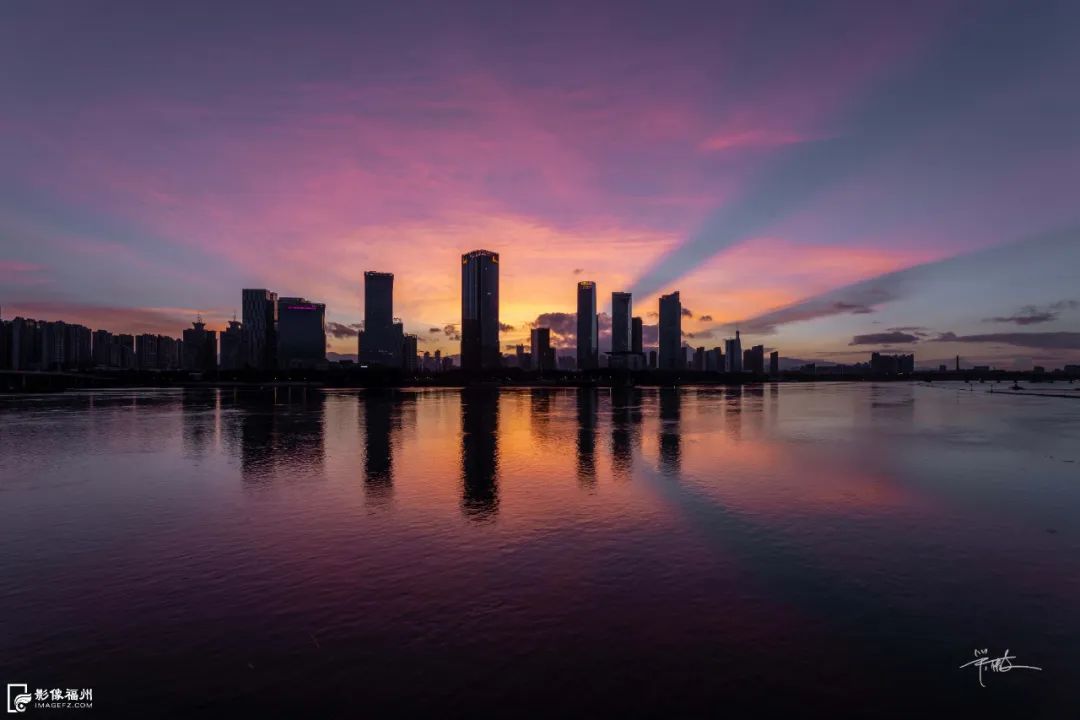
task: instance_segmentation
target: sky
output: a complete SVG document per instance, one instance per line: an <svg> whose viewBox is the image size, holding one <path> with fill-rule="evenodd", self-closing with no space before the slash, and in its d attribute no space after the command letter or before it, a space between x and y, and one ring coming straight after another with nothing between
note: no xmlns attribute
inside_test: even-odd
<svg viewBox="0 0 1080 720"><path fill-rule="evenodd" d="M740 327L745 345L760 343L788 358L864 362L871 351L914 352L921 367L952 361L1022 368L1080 362L1080 4L1067 2L544 2L85 2L6 0L0 14L0 314L73 321L118 332L180 333L199 313L216 329L240 311L241 287L261 287L326 303L332 352L355 353L365 269L395 273L395 311L426 351L458 352L461 253L480 247L500 252L502 343L525 343L534 324L550 325L559 346L572 348L577 281L595 280L605 310L612 291L631 291L649 343L660 293L681 291L687 345L714 347Z"/></svg>

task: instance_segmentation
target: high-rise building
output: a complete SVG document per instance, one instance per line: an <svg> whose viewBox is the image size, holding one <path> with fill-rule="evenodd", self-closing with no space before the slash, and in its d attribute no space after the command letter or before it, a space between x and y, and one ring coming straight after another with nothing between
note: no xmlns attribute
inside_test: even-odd
<svg viewBox="0 0 1080 720"><path fill-rule="evenodd" d="M16 317L11 322L11 365L14 370L30 370L41 369L42 355L42 349L41 334L39 324L36 320L20 317Z"/></svg>
<svg viewBox="0 0 1080 720"><path fill-rule="evenodd" d="M611 350L613 354L625 354L631 352L632 308L632 294L627 292L612 292L612 346Z"/></svg>
<svg viewBox="0 0 1080 720"><path fill-rule="evenodd" d="M279 368L284 369L302 368L306 369L319 368L326 363L326 339L325 304L311 302L301 297L279 297L277 309L277 355Z"/></svg>
<svg viewBox="0 0 1080 720"><path fill-rule="evenodd" d="M92 366L92 349L91 338L92 334L89 328L76 324L67 324L65 330L65 349L64 365L68 368L86 369Z"/></svg>
<svg viewBox="0 0 1080 720"><path fill-rule="evenodd" d="M649 350L649 360L648 365L650 369L656 369L658 363L657 350Z"/></svg>
<svg viewBox="0 0 1080 720"><path fill-rule="evenodd" d="M705 370L711 372L718 372L723 370L723 354L722 349L718 347L715 347L706 353L705 365Z"/></svg>
<svg viewBox="0 0 1080 720"><path fill-rule="evenodd" d="M661 296L659 302L659 367L663 370L678 370L684 367L684 356L681 348L682 338L681 324L682 314L682 308L679 291L666 295Z"/></svg>
<svg viewBox="0 0 1080 720"><path fill-rule="evenodd" d="M206 330L205 325L200 319L193 323L193 328L183 330L183 351L184 355L183 366L186 371L211 373L217 370L217 331Z"/></svg>
<svg viewBox="0 0 1080 720"><path fill-rule="evenodd" d="M135 347L135 336L128 334L119 334L113 337L116 349L114 366L127 370L136 368Z"/></svg>
<svg viewBox="0 0 1080 720"><path fill-rule="evenodd" d="M914 372L914 354L885 355L877 352L871 354L870 366L871 372L877 374L894 375Z"/></svg>
<svg viewBox="0 0 1080 720"><path fill-rule="evenodd" d="M476 250L462 255L461 367L471 371L497 368L501 363L501 354L499 342L499 254L486 250Z"/></svg>
<svg viewBox="0 0 1080 720"><path fill-rule="evenodd" d="M744 352L744 371L760 375L765 373L764 349L764 345L756 345Z"/></svg>
<svg viewBox="0 0 1080 720"><path fill-rule="evenodd" d="M157 335L158 347L158 368L164 370L175 370L180 368L181 362L181 347L182 343L174 338Z"/></svg>
<svg viewBox="0 0 1080 720"><path fill-rule="evenodd" d="M158 359L158 336L151 334L141 334L135 337L136 344L135 348L136 360L136 364L139 370L144 371L158 369L159 364Z"/></svg>
<svg viewBox="0 0 1080 720"><path fill-rule="evenodd" d="M277 346L276 332L277 328L277 294L264 289L242 289L242 328L245 335L244 347L247 356L244 360L245 364L254 369L268 371L277 368L276 354Z"/></svg>
<svg viewBox="0 0 1080 720"><path fill-rule="evenodd" d="M406 373L415 374L418 368L418 337L414 334L407 334L403 336L402 353L402 367Z"/></svg>
<svg viewBox="0 0 1080 720"><path fill-rule="evenodd" d="M725 371L731 373L739 373L743 371L743 355L740 334L737 329L735 338L725 340Z"/></svg>
<svg viewBox="0 0 1080 720"><path fill-rule="evenodd" d="M633 317L631 328L631 352L639 355L643 355L643 321L641 317Z"/></svg>
<svg viewBox="0 0 1080 720"><path fill-rule="evenodd" d="M0 319L0 369L10 369L12 361L11 354L11 342L12 330L10 322Z"/></svg>
<svg viewBox="0 0 1080 720"><path fill-rule="evenodd" d="M106 367L111 366L110 349L113 344L113 336L111 332L104 330L97 330L92 333L92 360L94 366Z"/></svg>
<svg viewBox="0 0 1080 720"><path fill-rule="evenodd" d="M395 322L393 315L393 273L366 271L364 275L364 329L358 335L358 361L363 364L391 367L400 367L404 336L401 324Z"/></svg>
<svg viewBox="0 0 1080 720"><path fill-rule="evenodd" d="M246 335L241 322L234 320L229 321L228 326L221 334L220 343L220 369L229 371L242 370L245 366Z"/></svg>
<svg viewBox="0 0 1080 720"><path fill-rule="evenodd" d="M578 369L583 370L595 369L598 365L598 323L596 285L591 281L582 281L577 284L577 361Z"/></svg>
<svg viewBox="0 0 1080 720"><path fill-rule="evenodd" d="M550 328L544 327L538 327L531 330L531 345L532 369L542 371L549 371L554 369L554 348L551 347L550 338Z"/></svg>
<svg viewBox="0 0 1080 720"><path fill-rule="evenodd" d="M701 372L706 369L706 348L702 346L696 348L694 352L693 363L693 369L696 371Z"/></svg>
<svg viewBox="0 0 1080 720"><path fill-rule="evenodd" d="M770 354L769 359L769 374L773 376L779 375L779 356L778 351L773 350Z"/></svg>

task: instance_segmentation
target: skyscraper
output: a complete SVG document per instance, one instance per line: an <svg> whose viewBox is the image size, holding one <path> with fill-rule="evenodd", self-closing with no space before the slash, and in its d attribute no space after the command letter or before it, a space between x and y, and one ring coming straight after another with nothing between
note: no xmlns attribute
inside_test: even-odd
<svg viewBox="0 0 1080 720"><path fill-rule="evenodd" d="M245 364L244 352L246 348L244 341L245 334L241 323L235 320L229 321L228 326L221 334L220 343L220 369L225 370L241 370Z"/></svg>
<svg viewBox="0 0 1080 720"><path fill-rule="evenodd" d="M631 352L632 298L631 293L623 292L612 292L612 354Z"/></svg>
<svg viewBox="0 0 1080 720"><path fill-rule="evenodd" d="M185 370L196 372L214 372L217 368L217 331L205 330L205 324L200 319L193 323L193 327L183 331L183 351L184 357L183 366Z"/></svg>
<svg viewBox="0 0 1080 720"><path fill-rule="evenodd" d="M583 281L578 283L577 300L577 353L578 369L585 370L598 368L598 329L596 287L593 281Z"/></svg>
<svg viewBox="0 0 1080 720"><path fill-rule="evenodd" d="M264 289L242 289L242 326L245 337L244 348L247 353L243 363L252 368L266 371L276 368L277 331L277 294Z"/></svg>
<svg viewBox="0 0 1080 720"><path fill-rule="evenodd" d="M775 376L779 375L779 356L778 351L773 351L770 353L769 366L769 371L770 375Z"/></svg>
<svg viewBox="0 0 1080 720"><path fill-rule="evenodd" d="M743 356L739 331L736 329L736 337L732 339L725 339L725 372L734 373L742 372L743 368L742 366Z"/></svg>
<svg viewBox="0 0 1080 720"><path fill-rule="evenodd" d="M680 295L678 291L661 296L659 302L659 366L661 370L676 370L683 369L685 361L685 353L681 350L682 336L681 326L682 310Z"/></svg>
<svg viewBox="0 0 1080 720"><path fill-rule="evenodd" d="M358 361L364 364L400 367L403 342L403 332L400 324L395 323L393 315L393 273L366 271L364 275L364 330L359 333Z"/></svg>
<svg viewBox="0 0 1080 720"><path fill-rule="evenodd" d="M538 327L531 330L531 347L532 369L543 371L549 371L554 369L554 348L551 347L550 340L550 328L544 327Z"/></svg>
<svg viewBox="0 0 1080 720"><path fill-rule="evenodd" d="M326 343L325 304L310 302L300 297L282 297L278 299L277 318L277 336L278 344L277 355L279 367L283 369L298 368L317 368L326 362Z"/></svg>
<svg viewBox="0 0 1080 720"><path fill-rule="evenodd" d="M494 369L500 365L501 357L499 342L499 254L485 250L476 250L462 255L461 367L466 370Z"/></svg>
<svg viewBox="0 0 1080 720"><path fill-rule="evenodd" d="M418 357L417 353L418 349L418 337L414 334L407 334L403 336L402 365L403 369L408 373L416 373L418 368Z"/></svg>

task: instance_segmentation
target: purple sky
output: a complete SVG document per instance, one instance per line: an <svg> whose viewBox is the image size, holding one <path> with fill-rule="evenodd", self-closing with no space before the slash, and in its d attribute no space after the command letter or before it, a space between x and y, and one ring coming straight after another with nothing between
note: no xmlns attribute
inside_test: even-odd
<svg viewBox="0 0 1080 720"><path fill-rule="evenodd" d="M458 254L482 246L502 253L504 343L527 342L529 327L544 313L574 313L576 280L594 279L604 300L615 290L634 290L635 312L653 324L658 294L678 289L691 315L683 323L689 345L713 347L739 323L747 338L795 357L861 361L872 350L914 351L922 364L953 357L1003 366L1080 362L1080 92L1080 6L1075 3L659 3L219 3L7 1L0 6L0 301L4 318L20 314L124 331L178 333L198 311L219 327L238 309L241 287L262 287L327 303L336 352L355 352L354 324L362 317L361 273L370 268L396 273L396 311L426 350L457 351L446 328L459 322Z"/></svg>

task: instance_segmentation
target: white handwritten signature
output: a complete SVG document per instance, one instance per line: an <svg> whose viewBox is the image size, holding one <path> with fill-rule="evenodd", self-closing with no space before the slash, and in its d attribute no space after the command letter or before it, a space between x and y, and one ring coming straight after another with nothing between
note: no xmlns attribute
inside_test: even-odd
<svg viewBox="0 0 1080 720"><path fill-rule="evenodd" d="M974 653L975 659L960 666L960 669L973 666L978 669L978 677L980 686L984 687L983 674L987 669L991 672L1003 673L1019 669L1041 671L1040 667L1013 664L1011 661L1017 657L1009 654L1009 649L1006 649L1002 656L997 658L990 658L987 649L976 649Z"/></svg>

